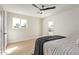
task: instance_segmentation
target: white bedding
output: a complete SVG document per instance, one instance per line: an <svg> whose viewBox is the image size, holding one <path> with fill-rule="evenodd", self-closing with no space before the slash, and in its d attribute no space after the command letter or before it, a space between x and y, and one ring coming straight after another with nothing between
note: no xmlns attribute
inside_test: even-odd
<svg viewBox="0 0 79 59"><path fill-rule="evenodd" d="M46 55L79 55L79 48L77 44L76 45L76 40L78 39L72 38L63 38L65 39L60 39L52 41L49 41L45 43L43 49L43 53Z"/></svg>

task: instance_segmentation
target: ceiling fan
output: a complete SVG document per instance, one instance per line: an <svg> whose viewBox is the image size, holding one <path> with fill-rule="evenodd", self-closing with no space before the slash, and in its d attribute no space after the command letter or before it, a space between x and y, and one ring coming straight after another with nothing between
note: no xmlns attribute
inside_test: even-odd
<svg viewBox="0 0 79 59"><path fill-rule="evenodd" d="M46 10L55 9L56 7L55 6L51 7L45 7L45 5L41 5L41 8L36 5L37 4L32 4L32 5L40 10L40 14L44 14L42 13Z"/></svg>

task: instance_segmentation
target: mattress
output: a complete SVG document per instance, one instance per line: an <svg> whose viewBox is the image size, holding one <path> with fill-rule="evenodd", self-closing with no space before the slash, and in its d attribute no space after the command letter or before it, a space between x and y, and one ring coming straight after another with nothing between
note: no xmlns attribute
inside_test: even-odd
<svg viewBox="0 0 79 59"><path fill-rule="evenodd" d="M76 40L78 39L74 38L64 38L62 39L53 41L49 41L44 44L43 51L44 55L79 55L79 48L77 44L76 45Z"/></svg>

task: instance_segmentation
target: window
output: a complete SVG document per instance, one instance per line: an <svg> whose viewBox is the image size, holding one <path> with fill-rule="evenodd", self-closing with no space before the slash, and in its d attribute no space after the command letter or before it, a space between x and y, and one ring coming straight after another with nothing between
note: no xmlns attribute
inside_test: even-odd
<svg viewBox="0 0 79 59"><path fill-rule="evenodd" d="M14 17L13 17L12 21L13 19L12 24L13 22L12 27L15 28L26 28L27 26L27 20L26 19L22 19Z"/></svg>
<svg viewBox="0 0 79 59"><path fill-rule="evenodd" d="M25 19L21 19L21 25L20 23L21 27L26 27L27 23Z"/></svg>
<svg viewBox="0 0 79 59"><path fill-rule="evenodd" d="M54 24L52 23L54 22L50 21L48 23L48 27L51 28L52 28Z"/></svg>
<svg viewBox="0 0 79 59"><path fill-rule="evenodd" d="M48 32L53 32L54 29L54 25L52 21L49 21L48 24Z"/></svg>
<svg viewBox="0 0 79 59"><path fill-rule="evenodd" d="M13 22L12 20L13 24L13 28L20 28L20 19L18 18L13 18Z"/></svg>

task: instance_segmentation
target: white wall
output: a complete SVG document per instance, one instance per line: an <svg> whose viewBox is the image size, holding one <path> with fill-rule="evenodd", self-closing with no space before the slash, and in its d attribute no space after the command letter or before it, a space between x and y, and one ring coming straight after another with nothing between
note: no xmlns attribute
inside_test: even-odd
<svg viewBox="0 0 79 59"><path fill-rule="evenodd" d="M25 40L32 39L41 35L41 34L40 30L41 32L40 27L40 18L38 18L27 16L16 14L8 12L7 14L8 18L7 16L8 20L8 42L11 43ZM14 29L12 27L12 17L19 17L27 20L28 24L28 28Z"/></svg>
<svg viewBox="0 0 79 59"><path fill-rule="evenodd" d="M54 27L55 31L54 29L54 34L64 35L71 36L79 36L79 8L74 8L72 9L63 11L55 15L51 15L51 16L44 19L43 22L43 35L48 35L48 30L47 32L48 28L47 30L48 26L47 28L47 23L49 20L53 21L55 26Z"/></svg>

